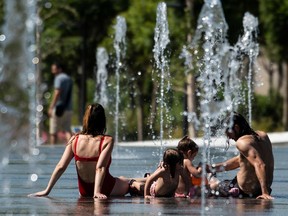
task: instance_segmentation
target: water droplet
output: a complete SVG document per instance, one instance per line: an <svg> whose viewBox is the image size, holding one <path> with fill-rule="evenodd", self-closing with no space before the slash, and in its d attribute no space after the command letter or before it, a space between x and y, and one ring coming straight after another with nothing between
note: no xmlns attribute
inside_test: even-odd
<svg viewBox="0 0 288 216"><path fill-rule="evenodd" d="M44 95L44 96L45 99L49 99L51 97L51 93L50 92L46 92Z"/></svg>
<svg viewBox="0 0 288 216"><path fill-rule="evenodd" d="M52 3L50 2L46 2L44 6L45 8L50 9L52 7Z"/></svg>
<svg viewBox="0 0 288 216"><path fill-rule="evenodd" d="M8 164L9 162L9 161L8 157L4 157L2 160L2 165L4 166Z"/></svg>
<svg viewBox="0 0 288 216"><path fill-rule="evenodd" d="M38 156L40 152L38 148L35 148L32 150L32 154L36 156L37 154Z"/></svg>
<svg viewBox="0 0 288 216"><path fill-rule="evenodd" d="M36 174L32 174L30 178L32 182L33 181L34 182L38 180L38 175Z"/></svg>
<svg viewBox="0 0 288 216"><path fill-rule="evenodd" d="M34 73L29 73L28 76L28 80L33 81L34 81L35 76Z"/></svg>
<svg viewBox="0 0 288 216"><path fill-rule="evenodd" d="M1 34L0 37L0 42L5 41L6 37L4 34Z"/></svg>
<svg viewBox="0 0 288 216"><path fill-rule="evenodd" d="M3 194L10 194L10 186L9 185L5 185L3 189Z"/></svg>
<svg viewBox="0 0 288 216"><path fill-rule="evenodd" d="M7 114L8 109L5 107L1 107L1 113L5 114L6 112Z"/></svg>
<svg viewBox="0 0 288 216"><path fill-rule="evenodd" d="M38 57L34 57L32 60L33 65L34 64L38 64L39 62L39 58Z"/></svg>
<svg viewBox="0 0 288 216"><path fill-rule="evenodd" d="M36 109L38 112L42 112L44 107L42 105L38 105Z"/></svg>

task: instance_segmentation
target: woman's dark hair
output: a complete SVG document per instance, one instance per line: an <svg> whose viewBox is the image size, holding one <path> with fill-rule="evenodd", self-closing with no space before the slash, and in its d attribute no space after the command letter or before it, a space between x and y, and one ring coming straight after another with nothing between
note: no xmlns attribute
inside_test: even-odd
<svg viewBox="0 0 288 216"><path fill-rule="evenodd" d="M103 135L106 131L106 118L104 108L99 104L95 103L87 106L83 119L83 128L81 134L92 135L92 136Z"/></svg>
<svg viewBox="0 0 288 216"><path fill-rule="evenodd" d="M175 148L170 148L166 149L163 155L163 161L164 165L168 165L170 169L170 173L172 177L173 178L174 178L176 170L176 167L177 163L183 164L183 154L180 152Z"/></svg>
<svg viewBox="0 0 288 216"><path fill-rule="evenodd" d="M186 135L186 136L183 137L179 142L177 148L178 150L185 154L186 153L190 150L194 153L194 152L198 152L199 148L197 144Z"/></svg>

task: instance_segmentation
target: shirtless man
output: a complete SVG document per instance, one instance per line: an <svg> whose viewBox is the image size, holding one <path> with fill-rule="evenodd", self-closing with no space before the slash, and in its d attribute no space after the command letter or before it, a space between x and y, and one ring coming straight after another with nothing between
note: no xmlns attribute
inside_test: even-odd
<svg viewBox="0 0 288 216"><path fill-rule="evenodd" d="M267 134L262 131L254 131L249 125L243 116L237 113L233 113L232 117L228 120L226 134L228 138L236 141L236 146L240 153L239 155L224 162L212 165L212 170L215 172L227 171L239 168L239 170L235 178L230 181L226 180L221 182L214 177L209 181L212 191L219 191L219 196L228 196L230 195L242 197L255 197L258 199L274 199L270 196L271 192L271 186L273 181L274 161L271 142Z"/></svg>

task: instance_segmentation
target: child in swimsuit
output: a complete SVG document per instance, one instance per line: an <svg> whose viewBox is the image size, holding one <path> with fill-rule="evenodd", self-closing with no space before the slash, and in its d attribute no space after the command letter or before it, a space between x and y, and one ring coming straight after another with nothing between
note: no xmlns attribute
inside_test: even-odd
<svg viewBox="0 0 288 216"><path fill-rule="evenodd" d="M184 136L179 142L177 148L183 155L184 159L183 160L183 166L186 173L190 176L191 180L192 186L190 189L190 196L199 195L201 194L201 181L202 181L201 177L202 173L202 168L200 163L197 168L193 165L193 161L197 154L199 149L198 145L192 140L187 136ZM182 197L185 190L185 185L183 180L180 176L179 184L175 194L176 197Z"/></svg>
<svg viewBox="0 0 288 216"><path fill-rule="evenodd" d="M144 195L145 198L158 197L174 197L175 192L178 186L179 180L179 176L181 176L185 182L186 190L183 194L188 195L189 189L191 184L187 175L185 175L184 170L182 166L183 161L183 157L181 153L177 149L169 148L164 152L163 156L163 160L162 165L158 167L156 171L149 176L148 176L145 184Z"/></svg>

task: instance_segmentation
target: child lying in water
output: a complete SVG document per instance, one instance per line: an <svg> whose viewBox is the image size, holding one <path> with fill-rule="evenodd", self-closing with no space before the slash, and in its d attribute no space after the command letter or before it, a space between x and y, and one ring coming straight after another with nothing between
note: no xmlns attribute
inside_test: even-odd
<svg viewBox="0 0 288 216"><path fill-rule="evenodd" d="M163 157L163 163L159 166L155 172L148 176L145 184L144 193L144 198L161 197L174 197L176 189L177 189L179 181L179 177L181 177L185 183L185 189L183 193L185 196L188 195L191 184L189 180L189 176L186 175L182 166L183 162L183 156L178 150L173 148L169 148L164 152Z"/></svg>

